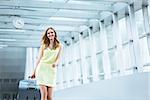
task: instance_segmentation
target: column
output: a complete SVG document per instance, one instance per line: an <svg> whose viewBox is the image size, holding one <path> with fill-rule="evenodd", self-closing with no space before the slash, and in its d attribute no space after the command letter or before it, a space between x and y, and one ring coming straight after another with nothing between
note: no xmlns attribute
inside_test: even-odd
<svg viewBox="0 0 150 100"><path fill-rule="evenodd" d="M35 66L33 66L35 70L36 64L36 63L38 56L39 48L33 48L33 52L32 50L33 54L33 59L32 57L33 61L33 65Z"/></svg>
<svg viewBox="0 0 150 100"><path fill-rule="evenodd" d="M87 68L85 62L86 64L85 58L85 54L84 49L86 49L82 47L85 47L83 45L82 38L83 40L82 35L83 34L82 31L80 35L79 33L79 39L80 53L81 63L81 67L82 71L81 69L82 75L81 73L82 77L81 77L83 81L83 84L89 83L88 82L87 75L88 77L87 72Z"/></svg>
<svg viewBox="0 0 150 100"><path fill-rule="evenodd" d="M147 41L149 53L150 56L150 22L148 12L148 5L143 5L143 9L142 7L143 12L144 26L145 33L147 34ZM149 4L149 6L150 6L150 5Z"/></svg>
<svg viewBox="0 0 150 100"><path fill-rule="evenodd" d="M63 56L64 58L64 53L62 52L64 52L63 48L64 48L62 44L62 50L60 54L59 65L58 63L57 70L57 85L56 89L58 90L63 89L63 69L64 61Z"/></svg>
<svg viewBox="0 0 150 100"><path fill-rule="evenodd" d="M25 74L24 79L28 79L28 77L32 75L34 69L33 56L32 52L32 48L26 48L26 61L25 70Z"/></svg>
<svg viewBox="0 0 150 100"><path fill-rule="evenodd" d="M66 88L70 87L70 75L71 71L70 73L70 67L69 69L70 65L69 62L71 61L70 58L70 46L68 45L66 49L65 58L66 56L65 63L65 70L66 84Z"/></svg>
<svg viewBox="0 0 150 100"><path fill-rule="evenodd" d="M67 64L68 66L67 57L67 50L68 46L66 45L63 51L64 52L63 61L64 59L63 72L63 88L67 88L67 83L68 77L67 74L68 76L67 71Z"/></svg>
<svg viewBox="0 0 150 100"><path fill-rule="evenodd" d="M63 76L62 78L63 74L62 72L63 72L62 66L62 62L61 61L57 67L57 88L56 86L57 90L59 90L63 88Z"/></svg>
<svg viewBox="0 0 150 100"><path fill-rule="evenodd" d="M36 66L36 63L38 55L38 48L26 48L26 60L25 73L24 79L28 79L29 76L31 76Z"/></svg>
<svg viewBox="0 0 150 100"><path fill-rule="evenodd" d="M133 70L131 70L130 69L131 68L133 68L135 64L135 58L134 53L133 40L131 32L131 26L130 21L129 14L127 14L125 15L126 21L126 27L129 41L129 49L131 60L131 66L130 64L129 70L130 70L128 73L131 74L133 73ZM128 69L127 68L127 70L128 70Z"/></svg>
<svg viewBox="0 0 150 100"><path fill-rule="evenodd" d="M107 40L106 31L104 23L104 21L99 21L100 31L100 42L104 44L102 44L103 55L103 59L102 57L103 61L103 67L104 71L105 79L110 79L111 78L111 74L110 63L108 52L108 47Z"/></svg>
<svg viewBox="0 0 150 100"><path fill-rule="evenodd" d="M99 80L98 74L99 76L97 64L96 54L96 50L95 46L92 35L92 27L90 27L88 29L89 37L91 52L91 58L92 62L91 60L92 64L91 63L92 67L91 65L92 69L92 73L93 81L95 81Z"/></svg>
<svg viewBox="0 0 150 100"><path fill-rule="evenodd" d="M116 61L117 65L117 69L120 71L120 75L124 75L125 71L125 68L123 60L123 53L122 40L121 33L119 32L118 21L118 17L117 13L113 13L112 15L113 19L113 31L115 35L116 39L115 38L116 42L115 40L117 47L117 63Z"/></svg>
<svg viewBox="0 0 150 100"><path fill-rule="evenodd" d="M76 58L77 54L76 53L75 40L74 39L76 38L72 37L71 39L72 39L71 43L72 41L71 45L72 43L72 57L73 61L72 59L72 64L73 78L73 84L74 82L73 86L75 86L79 84L78 78L79 74L78 70L77 66L78 68L77 63L76 59L77 60Z"/></svg>
<svg viewBox="0 0 150 100"><path fill-rule="evenodd" d="M142 72L143 70L143 66L142 65L140 51L139 38L137 30L137 28L135 20L135 19L134 4L130 4L129 6L128 4L129 14L130 18L131 30L133 41L134 52L135 60L135 65L134 65L138 70L138 72Z"/></svg>
<svg viewBox="0 0 150 100"><path fill-rule="evenodd" d="M73 87L74 85L74 74L75 76L74 69L74 57L73 53L74 43L70 37L69 41L70 40L69 50L68 54L69 58L69 68L68 66L69 70L69 74L70 78L69 76L69 81L70 85L68 86Z"/></svg>

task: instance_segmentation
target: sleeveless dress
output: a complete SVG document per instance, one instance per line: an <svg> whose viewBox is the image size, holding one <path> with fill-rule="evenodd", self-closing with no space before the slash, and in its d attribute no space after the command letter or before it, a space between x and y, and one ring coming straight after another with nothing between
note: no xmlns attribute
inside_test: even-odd
<svg viewBox="0 0 150 100"><path fill-rule="evenodd" d="M55 87L56 85L56 76L57 72L56 74L57 70L55 66L55 68L52 67L53 62L54 64L55 62L59 52L60 47L59 47L54 50L49 49L51 48L47 48L43 51L43 55L40 62L39 63L37 67L36 74L36 76L37 84L42 85L48 86L51 87Z"/></svg>

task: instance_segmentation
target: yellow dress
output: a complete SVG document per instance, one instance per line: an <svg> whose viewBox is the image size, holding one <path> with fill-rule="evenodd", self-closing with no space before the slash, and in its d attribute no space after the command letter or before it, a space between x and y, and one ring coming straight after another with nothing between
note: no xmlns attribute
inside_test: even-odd
<svg viewBox="0 0 150 100"><path fill-rule="evenodd" d="M51 87L55 87L56 85L56 76L57 72L56 74L57 70L55 66L55 68L52 67L53 62L54 64L58 55L60 47L59 49L59 47L54 50L49 49L51 48L47 48L43 51L43 55L40 62L37 67L36 74L36 78L37 82L39 85L43 85Z"/></svg>

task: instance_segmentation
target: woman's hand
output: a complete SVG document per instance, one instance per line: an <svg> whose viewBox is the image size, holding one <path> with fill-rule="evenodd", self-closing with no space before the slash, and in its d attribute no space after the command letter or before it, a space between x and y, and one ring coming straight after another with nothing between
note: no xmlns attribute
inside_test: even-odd
<svg viewBox="0 0 150 100"><path fill-rule="evenodd" d="M32 79L36 78L35 77L35 72L29 77Z"/></svg>
<svg viewBox="0 0 150 100"><path fill-rule="evenodd" d="M52 64L52 66L54 69L56 65L54 64L56 63Z"/></svg>

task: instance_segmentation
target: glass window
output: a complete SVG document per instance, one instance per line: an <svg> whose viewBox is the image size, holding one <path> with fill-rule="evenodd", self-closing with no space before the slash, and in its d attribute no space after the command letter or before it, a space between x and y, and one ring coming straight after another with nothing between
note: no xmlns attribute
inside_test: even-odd
<svg viewBox="0 0 150 100"><path fill-rule="evenodd" d="M70 73L68 68L68 64L70 60L69 57L70 59L69 55L69 51L70 53L69 48L71 47L66 46L66 48L64 50L64 58L65 66L63 68L63 76L64 74L63 80L64 78L64 85L63 83L64 87L65 89L67 86L67 82L69 79Z"/></svg>
<svg viewBox="0 0 150 100"><path fill-rule="evenodd" d="M125 45L123 47L123 60L125 69L132 67L131 64L131 57L129 49L129 44Z"/></svg>
<svg viewBox="0 0 150 100"><path fill-rule="evenodd" d="M77 70L79 74L78 75L79 80L82 85L83 82L83 78L82 80L83 76L82 78L83 74L82 71L81 60L78 60L77 63Z"/></svg>
<svg viewBox="0 0 150 100"><path fill-rule="evenodd" d="M103 73L103 60L102 55L103 57L102 53L100 53L96 55L97 59L97 64L98 62L97 66L98 64L99 73Z"/></svg>
<svg viewBox="0 0 150 100"><path fill-rule="evenodd" d="M79 42L78 42L73 45L75 46L74 48L75 50L74 49L75 55L75 59L80 59L80 53Z"/></svg>
<svg viewBox="0 0 150 100"><path fill-rule="evenodd" d="M112 29L112 25L110 25L106 27L107 37L108 48L110 48L114 46L115 44L114 38L114 34Z"/></svg>
<svg viewBox="0 0 150 100"><path fill-rule="evenodd" d="M100 41L100 32L97 32L92 35L93 37L93 41L95 45L96 52L103 50L102 49Z"/></svg>
<svg viewBox="0 0 150 100"><path fill-rule="evenodd" d="M80 62L81 61L80 59L82 58L80 57L80 47L79 47L79 41L74 44L75 47L74 48L75 50L74 50L75 53L74 55L75 56L74 71L75 74L74 75L75 75L75 79L78 79L74 81L78 81L78 83L80 82L78 80L79 78L81 78L81 73L83 73L81 72L81 68L80 67L81 67ZM80 61L79 60L80 60Z"/></svg>
<svg viewBox="0 0 150 100"><path fill-rule="evenodd" d="M123 42L128 40L127 30L126 32L127 28L126 30L126 23L125 18L123 18L118 21L119 31L120 35L121 33L122 42L123 44Z"/></svg>
<svg viewBox="0 0 150 100"><path fill-rule="evenodd" d="M145 38L140 39L140 48L141 56L142 60L141 58L142 61L142 64L150 63L150 55L148 50L147 37L143 37Z"/></svg>
<svg viewBox="0 0 150 100"><path fill-rule="evenodd" d="M66 68L66 64L62 67L63 77L63 88L66 88L66 82L67 78L66 75L67 77L66 71L67 73Z"/></svg>
<svg viewBox="0 0 150 100"><path fill-rule="evenodd" d="M97 58L97 62L99 73L99 79L102 80L104 79L104 75L103 64L103 54L102 53L98 53L96 56Z"/></svg>
<svg viewBox="0 0 150 100"><path fill-rule="evenodd" d="M87 69L88 77L92 75L92 70L91 57L87 57L86 60L86 65ZM91 78L88 78L90 82L92 81Z"/></svg>
<svg viewBox="0 0 150 100"><path fill-rule="evenodd" d="M143 24L144 20L143 22L143 16L142 9L141 9L135 12L135 19L138 31L139 36L140 35L145 34L144 31L144 22ZM137 16L139 17L136 17Z"/></svg>
<svg viewBox="0 0 150 100"><path fill-rule="evenodd" d="M83 45L84 47L82 48L86 50L84 50L85 52L85 56L91 56L91 51L92 47L89 45L91 44L89 40L89 37L87 37L83 39Z"/></svg>
<svg viewBox="0 0 150 100"><path fill-rule="evenodd" d="M148 9L149 17L150 19L150 6L148 6ZM149 21L150 21L150 20L149 20Z"/></svg>
<svg viewBox="0 0 150 100"><path fill-rule="evenodd" d="M71 86L73 85L73 81L71 80L74 80L74 72L73 67L74 67L72 62L70 62L68 66L68 70L67 70L69 73L69 82Z"/></svg>
<svg viewBox="0 0 150 100"><path fill-rule="evenodd" d="M116 49L111 49L113 50L109 50L109 57L110 61L111 71L117 71L117 67L116 60L117 54Z"/></svg>

